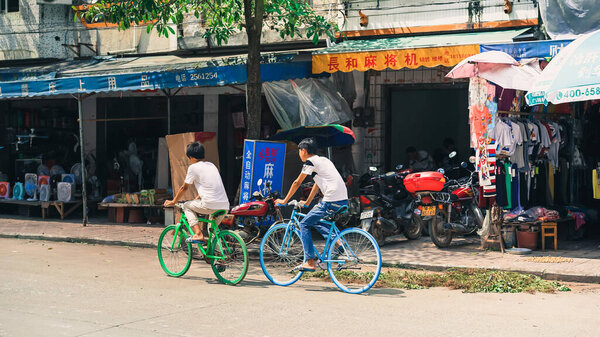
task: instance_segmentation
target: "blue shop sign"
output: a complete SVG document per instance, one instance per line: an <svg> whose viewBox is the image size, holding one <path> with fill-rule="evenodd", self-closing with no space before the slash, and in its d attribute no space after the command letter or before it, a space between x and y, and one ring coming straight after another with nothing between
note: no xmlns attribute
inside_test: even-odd
<svg viewBox="0 0 600 337"><path fill-rule="evenodd" d="M268 193L265 183L269 183L273 191L282 191L286 148L286 144L284 143L265 141L245 140L244 147L244 159L242 165L242 182L240 199L242 203L248 202L254 192L259 191L266 196ZM263 184L258 187L258 180L262 179Z"/></svg>
<svg viewBox="0 0 600 337"><path fill-rule="evenodd" d="M479 47L481 52L494 51L501 51L506 53L518 60L520 59L533 58L551 58L557 55L560 50L568 45L573 40L545 40L543 41L521 42L505 44L483 44Z"/></svg>

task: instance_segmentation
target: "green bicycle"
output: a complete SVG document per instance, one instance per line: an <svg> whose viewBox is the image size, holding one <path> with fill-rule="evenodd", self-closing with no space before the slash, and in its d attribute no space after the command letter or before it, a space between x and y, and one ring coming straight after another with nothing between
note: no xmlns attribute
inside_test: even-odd
<svg viewBox="0 0 600 337"><path fill-rule="evenodd" d="M217 218L225 214L226 210L219 210L211 215L209 219L198 218L198 220L209 224L208 230L209 234L206 248L199 243L198 248L206 262L210 264L215 275L223 284L235 285L243 280L248 270L248 254L246 246L242 238L235 232L228 230L220 230L213 219ZM158 243L158 258L161 266L168 276L179 277L183 275L189 270L192 260L192 243L186 242L187 238L192 236L193 232L183 212L179 223L167 226L160 235ZM175 207L182 208L182 204L178 203Z"/></svg>

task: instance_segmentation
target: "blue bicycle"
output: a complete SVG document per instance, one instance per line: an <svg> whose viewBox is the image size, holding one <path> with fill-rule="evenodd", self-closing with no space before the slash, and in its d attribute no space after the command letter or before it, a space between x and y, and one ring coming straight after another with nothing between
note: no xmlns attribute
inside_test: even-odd
<svg viewBox="0 0 600 337"><path fill-rule="evenodd" d="M315 248L320 267L325 264L330 277L337 287L348 293L358 294L369 290L376 282L380 274L382 262L379 246L370 234L360 228L349 228L340 232L335 223L335 217L347 211L347 206L343 206L333 214L320 221L331 226L322 254ZM304 262L304 250L300 235L299 226L300 221L306 214L300 213L300 204L296 201L292 201L287 205L293 205L294 209L289 222L274 225L265 233L260 246L260 263L265 276L274 284L282 286L288 286L299 280L303 273L295 268Z"/></svg>

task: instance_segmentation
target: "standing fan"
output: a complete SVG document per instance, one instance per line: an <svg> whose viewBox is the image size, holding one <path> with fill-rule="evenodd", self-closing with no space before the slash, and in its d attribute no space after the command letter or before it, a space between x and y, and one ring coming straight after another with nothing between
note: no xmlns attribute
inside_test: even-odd
<svg viewBox="0 0 600 337"><path fill-rule="evenodd" d="M0 182L0 199L7 199L9 198L10 190L10 183L8 182Z"/></svg>
<svg viewBox="0 0 600 337"><path fill-rule="evenodd" d="M37 174L31 173L26 173L25 176L25 182L24 186L25 192L28 197L28 199L32 200L36 200L37 190L38 183Z"/></svg>
<svg viewBox="0 0 600 337"><path fill-rule="evenodd" d="M39 186L40 192L40 201L46 201L46 202L50 200L50 189L48 184L43 184Z"/></svg>
<svg viewBox="0 0 600 337"><path fill-rule="evenodd" d="M42 164L40 164L37 168L37 172L38 176L47 175L51 174L50 173L50 171L46 165Z"/></svg>
<svg viewBox="0 0 600 337"><path fill-rule="evenodd" d="M75 184L75 175L73 174L62 174L61 177L62 177L61 181L64 182L72 184Z"/></svg>
<svg viewBox="0 0 600 337"><path fill-rule="evenodd" d="M49 185L50 181L50 176L46 175L39 175L38 178L38 187L39 187L44 184Z"/></svg>
<svg viewBox="0 0 600 337"><path fill-rule="evenodd" d="M28 197L27 201L32 201L37 200L37 184L33 184L29 182L26 182L25 185L25 192Z"/></svg>
<svg viewBox="0 0 600 337"><path fill-rule="evenodd" d="M53 165L51 169L50 170L50 175L52 176L57 175L61 175L65 173L65 171L63 167L59 165Z"/></svg>
<svg viewBox="0 0 600 337"><path fill-rule="evenodd" d="M80 163L76 163L71 167L70 172L74 177L75 182L77 185L81 185L82 183L82 168Z"/></svg>
<svg viewBox="0 0 600 337"><path fill-rule="evenodd" d="M19 182L17 182L14 187L13 190L13 200L23 200L24 198L24 190L23 183Z"/></svg>
<svg viewBox="0 0 600 337"><path fill-rule="evenodd" d="M59 201L66 202L71 201L72 193L72 184L71 184L67 182L61 182L57 184L57 198Z"/></svg>

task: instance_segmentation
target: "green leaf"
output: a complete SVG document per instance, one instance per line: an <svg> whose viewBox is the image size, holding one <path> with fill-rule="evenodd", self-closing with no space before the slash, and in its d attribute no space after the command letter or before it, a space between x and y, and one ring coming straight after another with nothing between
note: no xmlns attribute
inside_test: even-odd
<svg viewBox="0 0 600 337"><path fill-rule="evenodd" d="M175 34L175 31L172 27L168 26L167 25L168 30L173 34Z"/></svg>

